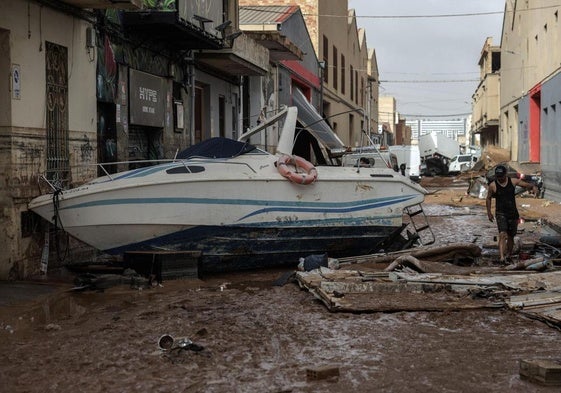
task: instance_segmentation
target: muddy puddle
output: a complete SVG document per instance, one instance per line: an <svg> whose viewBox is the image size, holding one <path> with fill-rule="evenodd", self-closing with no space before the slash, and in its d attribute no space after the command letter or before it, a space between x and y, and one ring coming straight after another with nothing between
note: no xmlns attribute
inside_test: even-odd
<svg viewBox="0 0 561 393"><path fill-rule="evenodd" d="M497 240L497 230L496 223L489 222L487 218L486 209L482 206L459 207L443 205L428 205L423 208L435 235L435 245L445 245L451 243L472 243L477 245L482 248L484 258L493 258L498 255ZM539 240L543 235L552 235L554 232L549 228L541 225L539 221L534 220L522 221L518 227L518 233L514 240L518 247L522 244L532 244Z"/></svg>

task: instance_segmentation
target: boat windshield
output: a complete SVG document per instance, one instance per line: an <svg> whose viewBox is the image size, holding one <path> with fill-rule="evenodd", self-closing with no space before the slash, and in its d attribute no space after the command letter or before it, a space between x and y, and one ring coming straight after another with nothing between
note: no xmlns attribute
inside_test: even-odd
<svg viewBox="0 0 561 393"><path fill-rule="evenodd" d="M221 158L229 158L248 153L256 149L256 147L246 142L242 142L222 137L215 137L203 141L180 152L177 156L178 159L186 159L192 157Z"/></svg>

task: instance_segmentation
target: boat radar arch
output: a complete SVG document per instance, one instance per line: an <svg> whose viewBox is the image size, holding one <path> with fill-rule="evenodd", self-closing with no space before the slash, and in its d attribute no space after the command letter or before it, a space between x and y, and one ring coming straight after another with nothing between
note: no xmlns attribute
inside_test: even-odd
<svg viewBox="0 0 561 393"><path fill-rule="evenodd" d="M295 134L298 110L296 107L291 107L283 106L277 114L267 119L262 123L239 136L238 141L245 142L253 135L280 121L284 116L284 121L281 130L277 147L277 153L291 155L294 143L294 138Z"/></svg>

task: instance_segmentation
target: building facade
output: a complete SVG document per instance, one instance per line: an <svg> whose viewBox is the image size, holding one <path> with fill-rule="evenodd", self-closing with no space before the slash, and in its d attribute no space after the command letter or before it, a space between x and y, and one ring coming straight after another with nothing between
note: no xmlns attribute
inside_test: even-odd
<svg viewBox="0 0 561 393"><path fill-rule="evenodd" d="M115 2L104 0L15 0L0 3L0 69L11 78L0 79L0 201L2 207L0 243L5 251L0 256L0 279L20 279L39 273L41 254L49 255L49 267L64 266L63 253L74 261L97 257L96 251L72 239L57 227L40 220L27 210L27 203L35 196L56 189L64 189L82 184L100 175L151 164L158 160L173 159L179 150L211 137L236 137L284 104L294 104L298 98L301 111L312 117L299 119L302 129L313 134L315 127L334 129L340 138L336 144L352 146L368 143L362 131L376 132L378 117L378 73L374 51L367 48L365 30L357 28L354 11L347 9L347 1L305 0L299 8L290 4L284 19L276 24L277 36L240 30L239 8L246 0L211 2L204 0L122 0ZM279 130L273 130L253 143L274 152ZM313 148L295 154L314 155Z"/></svg>
<svg viewBox="0 0 561 393"><path fill-rule="evenodd" d="M50 253L49 266L63 263L62 254L79 260L78 253L91 254L96 252L73 241L66 234L27 211L27 204L33 197L56 188L63 189L81 184L101 174L147 165L147 160L172 159L178 151L204 139L216 136L237 137L243 128L251 124L251 117L263 108L262 77L268 72L269 54L267 49L239 31L237 0L217 2L172 0L159 2L134 0L125 0L114 3L103 0L91 0L86 3L80 0L0 1L0 70L11 77L0 80L0 201L2 208L0 242L4 250L0 256L0 279L23 278L38 273L42 252Z"/></svg>
<svg viewBox="0 0 561 393"><path fill-rule="evenodd" d="M561 127L561 49L561 22L559 18L561 11L561 6L553 0L530 0L523 2L506 2L501 43L500 123L499 140L501 147L510 150L512 160L520 162L540 162L543 174L546 198L561 200L561 135L559 131Z"/></svg>
<svg viewBox="0 0 561 393"><path fill-rule="evenodd" d="M397 120L397 106L396 99L391 96L380 96L378 108L379 108L378 119L378 131L381 132L382 130L390 133L394 133Z"/></svg>
<svg viewBox="0 0 561 393"><path fill-rule="evenodd" d="M240 27L245 33L270 50L269 74L265 77L263 92L264 106L262 110L262 115L270 115L279 111L282 106L297 106L299 110L298 127L302 128L298 138L308 138L309 131L313 131L322 121L320 113L321 83L317 58L300 8L294 5L284 6L263 6L257 3L240 7ZM274 152L278 142L279 132L275 125L265 132L251 137L250 141L254 144ZM311 159L310 152L299 150L298 155ZM305 117L308 111L311 117Z"/></svg>
<svg viewBox="0 0 561 393"><path fill-rule="evenodd" d="M314 0L304 0L298 3L304 16L308 32L318 60L321 77L321 111L333 130L347 146L357 146L365 142L363 130L377 130L378 70L374 51L367 49L365 30L357 28L355 10L348 10L348 1ZM240 0L240 6L263 5L294 5L292 0Z"/></svg>
<svg viewBox="0 0 561 393"><path fill-rule="evenodd" d="M88 179L95 175L95 167L80 166L84 164L95 164L97 156L96 67L94 47L86 41L86 36L92 33L92 23L78 13L74 15L33 2L21 1L0 2L0 72L7 77L0 79L0 201L2 214L0 220L0 279L19 278L31 275L38 266L33 266L28 262L33 259L38 261L45 237L49 238L50 232L49 227L42 226L27 209L27 202L40 192L39 174L45 174L45 179L62 186Z"/></svg>
<svg viewBox="0 0 561 393"><path fill-rule="evenodd" d="M412 137L411 127L406 124L406 119L400 118L396 124L395 139L395 145L412 145Z"/></svg>
<svg viewBox="0 0 561 393"><path fill-rule="evenodd" d="M500 47L493 45L492 38L488 37L485 42L482 49L478 64L480 69L480 82L475 92L472 97L472 135L479 135L481 146L492 145L499 145L499 110L500 104L499 99L501 58Z"/></svg>
<svg viewBox="0 0 561 393"><path fill-rule="evenodd" d="M433 133L442 134L448 137L459 141L468 134L468 130L469 122L467 118L461 118L457 119L440 120L428 119L407 120L406 123L411 129L411 136L412 140L418 140L420 136Z"/></svg>

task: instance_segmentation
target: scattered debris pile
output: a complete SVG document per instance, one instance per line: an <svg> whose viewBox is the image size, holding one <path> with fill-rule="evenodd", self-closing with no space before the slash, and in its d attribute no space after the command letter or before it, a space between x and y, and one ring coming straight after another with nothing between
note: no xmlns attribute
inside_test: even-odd
<svg viewBox="0 0 561 393"><path fill-rule="evenodd" d="M79 291L91 290L98 291L103 291L109 288L121 285L130 285L131 288L148 288L152 286L152 282L151 279L139 275L135 270L129 269L125 269L122 274L101 274L85 273L77 275L74 280L75 287L72 290Z"/></svg>
<svg viewBox="0 0 561 393"><path fill-rule="evenodd" d="M508 150L492 145L487 145L484 149L480 161L479 168L474 168L474 170L478 170L482 169L486 170L492 168L498 164L510 161L510 154Z"/></svg>
<svg viewBox="0 0 561 393"><path fill-rule="evenodd" d="M539 254L517 260L508 266L485 265L481 260L482 250L476 245L469 243L457 243L444 246L420 247L416 249L383 255L370 255L339 260L341 269L335 270L322 266L315 270L296 273L296 281L325 304L331 312L386 312L409 311L437 311L482 308L511 308L561 328L561 295L561 271L557 267L559 250L552 246L540 247ZM536 247L545 246L540 242Z"/></svg>

